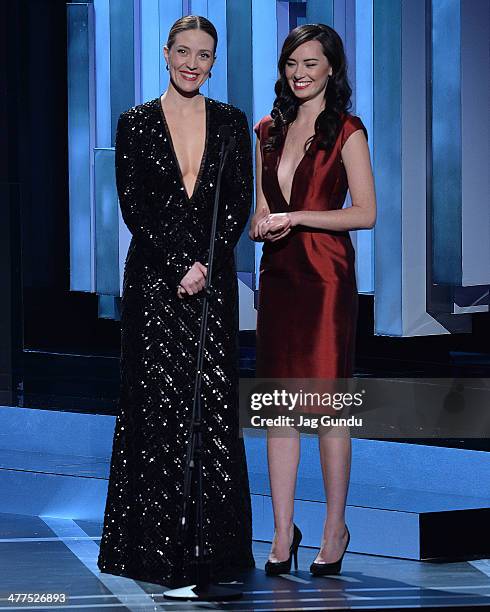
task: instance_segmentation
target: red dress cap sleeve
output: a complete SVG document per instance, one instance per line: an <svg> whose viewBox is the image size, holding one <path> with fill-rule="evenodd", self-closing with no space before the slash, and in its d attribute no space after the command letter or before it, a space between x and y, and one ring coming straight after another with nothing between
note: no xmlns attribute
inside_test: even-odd
<svg viewBox="0 0 490 612"><path fill-rule="evenodd" d="M352 134L356 131L362 129L364 133L367 141L368 139L368 134L367 130L362 121L358 116L351 115L347 115L342 130L341 147L343 147L345 143Z"/></svg>

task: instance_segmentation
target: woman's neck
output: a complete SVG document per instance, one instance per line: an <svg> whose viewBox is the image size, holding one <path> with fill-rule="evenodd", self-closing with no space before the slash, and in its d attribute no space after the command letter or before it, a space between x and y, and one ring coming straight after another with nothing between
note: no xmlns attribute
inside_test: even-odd
<svg viewBox="0 0 490 612"><path fill-rule="evenodd" d="M171 82L166 90L163 94L161 98L165 105L168 105L174 108L178 108L183 113L190 111L198 107L202 104L202 95L197 89L195 92L187 93L180 92Z"/></svg>
<svg viewBox="0 0 490 612"><path fill-rule="evenodd" d="M297 117L296 121L300 123L314 123L319 114L324 110L325 106L325 99L322 91L322 94L301 103L298 108Z"/></svg>

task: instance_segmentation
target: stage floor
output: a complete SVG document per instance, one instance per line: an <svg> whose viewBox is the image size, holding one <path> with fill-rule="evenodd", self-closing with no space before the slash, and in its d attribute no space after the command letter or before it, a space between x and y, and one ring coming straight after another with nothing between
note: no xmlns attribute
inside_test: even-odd
<svg viewBox="0 0 490 612"><path fill-rule="evenodd" d="M460 609L490 609L490 560L446 563L430 563L350 553L344 557L343 573L336 577L312 578L307 569L316 554L316 549L300 547L299 570L280 577L270 578L265 576L263 569L270 547L269 543L253 542L257 568L244 575L236 586L243 592L243 598L229 603L174 603L163 598L166 587L101 573L96 566L101 529L101 523L49 517L36 517L12 514L0 514L0 563L1 571L0 594L0 610L23 609L92 610L173 610L216 609L239 611L345 610L354 609L438 609L454 607ZM68 601L58 604L35 603L13 604L7 600L10 593L65 593Z"/></svg>

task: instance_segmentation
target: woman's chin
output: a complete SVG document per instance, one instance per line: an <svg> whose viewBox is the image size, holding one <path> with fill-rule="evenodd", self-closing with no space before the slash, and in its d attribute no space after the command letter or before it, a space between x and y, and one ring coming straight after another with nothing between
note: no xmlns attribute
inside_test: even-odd
<svg viewBox="0 0 490 612"><path fill-rule="evenodd" d="M191 96L199 94L199 90L202 83L200 82L193 82L183 81L181 78L177 81L171 78L171 82L175 89L182 95L187 96Z"/></svg>

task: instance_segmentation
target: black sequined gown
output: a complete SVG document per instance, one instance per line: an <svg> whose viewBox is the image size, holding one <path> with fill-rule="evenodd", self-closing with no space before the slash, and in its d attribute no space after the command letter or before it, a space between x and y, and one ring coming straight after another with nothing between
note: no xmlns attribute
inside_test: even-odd
<svg viewBox="0 0 490 612"><path fill-rule="evenodd" d="M214 296L210 305L208 335L203 372L204 458L204 534L215 578L227 570L253 568L250 494L243 440L239 435L238 414L238 332L237 283L233 250L245 226L251 203L252 176L250 134L244 112L206 97L206 145L194 193L188 198L160 103L159 97L120 114L116 139L116 180L122 215L132 235L125 266L121 319L121 382L119 412L115 425L108 491L98 565L101 571L159 584L180 586L193 580L193 575L183 570L183 559L192 559L193 528L185 551L177 547L175 538L183 490L183 478L193 394L194 373L203 294L179 300L176 293L178 283L195 261L206 263L220 147L219 125L231 125L237 143L223 173L213 276ZM191 521L195 514L192 500Z"/></svg>

